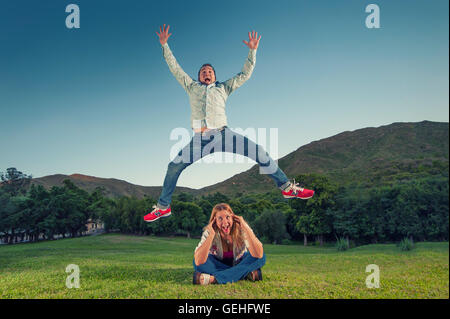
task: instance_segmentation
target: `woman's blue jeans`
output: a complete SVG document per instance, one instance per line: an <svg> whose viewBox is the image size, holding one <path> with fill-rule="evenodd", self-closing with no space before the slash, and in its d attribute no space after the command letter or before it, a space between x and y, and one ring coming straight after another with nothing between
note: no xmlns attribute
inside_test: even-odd
<svg viewBox="0 0 450 319"><path fill-rule="evenodd" d="M253 271L263 267L265 263L266 259L265 252L262 258L256 258L252 256L249 252L245 252L241 260L237 265L231 266L225 264L218 259L214 255L209 254L206 262L198 266L195 263L195 258L193 262L194 270L202 273L206 273L214 276L219 284L233 283L245 278L246 275Z"/></svg>
<svg viewBox="0 0 450 319"><path fill-rule="evenodd" d="M243 155L250 158L259 164L263 173L269 175L275 182L278 188L284 188L289 185L289 181L284 172L280 169L276 163L262 147L246 137L225 127L222 131L214 130L204 133L196 133L191 140L168 165L167 173L164 180L162 192L158 201L158 206L164 208L169 206L179 177L183 170L196 161L210 154L217 152L226 152Z"/></svg>

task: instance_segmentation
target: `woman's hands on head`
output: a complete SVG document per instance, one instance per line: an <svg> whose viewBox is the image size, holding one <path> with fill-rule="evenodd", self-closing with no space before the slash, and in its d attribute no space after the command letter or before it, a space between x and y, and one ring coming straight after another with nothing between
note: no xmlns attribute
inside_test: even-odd
<svg viewBox="0 0 450 319"><path fill-rule="evenodd" d="M170 27L168 24L167 29L165 24L164 24L162 29L160 26L160 32L159 34L156 30L156 34L158 35L160 44L163 46L166 42L167 43L168 38L172 35L172 33L168 33Z"/></svg>
<svg viewBox="0 0 450 319"><path fill-rule="evenodd" d="M215 235L215 231L216 232L214 228L215 223L216 223L215 219L209 223L205 228L205 230L208 230L210 235Z"/></svg>
<svg viewBox="0 0 450 319"><path fill-rule="evenodd" d="M248 225L242 216L234 215L233 214L233 219L234 223L236 223L242 229L246 230L248 227Z"/></svg>

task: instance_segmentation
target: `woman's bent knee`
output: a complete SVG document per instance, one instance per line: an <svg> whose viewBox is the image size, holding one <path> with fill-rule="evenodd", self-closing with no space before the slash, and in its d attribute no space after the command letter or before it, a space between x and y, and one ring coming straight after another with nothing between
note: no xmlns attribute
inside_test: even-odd
<svg viewBox="0 0 450 319"><path fill-rule="evenodd" d="M263 253L263 256L260 258L263 263L264 265L266 261L266 255L267 254Z"/></svg>
<svg viewBox="0 0 450 319"><path fill-rule="evenodd" d="M263 265L264 265L266 261L266 256L264 252L263 254L260 258L258 257L252 257L255 258L254 261L254 262L258 263L260 269Z"/></svg>
<svg viewBox="0 0 450 319"><path fill-rule="evenodd" d="M210 269L207 264L207 260L202 263L201 261L196 261L194 257L193 262L193 266L195 271L204 272L208 272Z"/></svg>

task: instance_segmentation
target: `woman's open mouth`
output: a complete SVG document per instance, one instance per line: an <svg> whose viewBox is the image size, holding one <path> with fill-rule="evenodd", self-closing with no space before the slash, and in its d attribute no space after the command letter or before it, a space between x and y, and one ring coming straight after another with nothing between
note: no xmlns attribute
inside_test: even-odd
<svg viewBox="0 0 450 319"><path fill-rule="evenodd" d="M228 233L230 230L230 226L228 225L226 226L222 226L222 230L224 233Z"/></svg>

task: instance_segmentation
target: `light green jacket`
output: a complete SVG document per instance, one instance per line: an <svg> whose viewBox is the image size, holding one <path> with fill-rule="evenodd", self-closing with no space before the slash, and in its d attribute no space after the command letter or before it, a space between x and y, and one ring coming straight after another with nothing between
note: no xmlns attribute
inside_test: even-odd
<svg viewBox="0 0 450 319"><path fill-rule="evenodd" d="M256 49L250 49L246 60L241 72L225 82L216 82L209 85L202 84L200 81L194 80L187 74L183 70L177 62L167 43L162 46L163 51L163 55L172 73L188 94L191 108L191 124L192 128L199 128L203 126L210 128L220 128L227 125L227 119L225 111L225 106L228 96L250 78L255 66L256 60Z"/></svg>

